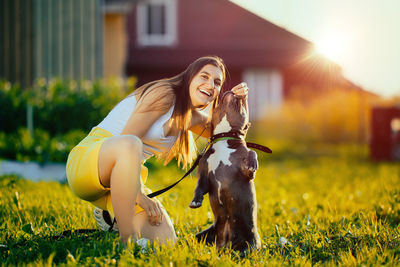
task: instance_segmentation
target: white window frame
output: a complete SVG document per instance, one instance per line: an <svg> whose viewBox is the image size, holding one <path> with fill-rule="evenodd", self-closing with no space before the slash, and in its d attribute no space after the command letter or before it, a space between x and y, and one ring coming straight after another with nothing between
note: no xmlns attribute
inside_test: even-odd
<svg viewBox="0 0 400 267"><path fill-rule="evenodd" d="M137 8L137 40L139 46L171 46L175 44L177 40L177 0L146 0L138 3ZM149 5L156 5L165 5L165 17L166 21L165 30L165 34L148 34L148 14L147 9Z"/></svg>

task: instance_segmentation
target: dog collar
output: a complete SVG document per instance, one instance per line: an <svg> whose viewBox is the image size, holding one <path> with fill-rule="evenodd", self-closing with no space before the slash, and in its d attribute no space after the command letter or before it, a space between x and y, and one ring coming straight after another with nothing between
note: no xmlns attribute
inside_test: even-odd
<svg viewBox="0 0 400 267"><path fill-rule="evenodd" d="M213 144L219 141L230 140L242 140L241 138L229 137L220 137L222 138L214 139Z"/></svg>
<svg viewBox="0 0 400 267"><path fill-rule="evenodd" d="M244 140L244 134L240 133L235 131L236 132L225 132L214 135L210 138L210 142L213 143L214 143L219 140L223 138L227 138L232 139L230 140L237 139Z"/></svg>
<svg viewBox="0 0 400 267"><path fill-rule="evenodd" d="M217 134L212 136L208 141L201 154L203 155L215 142L222 140L240 140L245 141L244 138L244 134L243 134L239 132L235 131L233 132L226 132ZM245 142L247 147L250 148L254 148L262 151L268 153L272 153L271 149L268 149L270 148L255 143Z"/></svg>
<svg viewBox="0 0 400 267"><path fill-rule="evenodd" d="M225 133L220 133L212 136L212 137L208 139L208 141L203 150L201 153L202 156L207 150L211 148L213 144L219 141L226 140L238 140L245 141L243 137L245 136L239 132L223 132Z"/></svg>

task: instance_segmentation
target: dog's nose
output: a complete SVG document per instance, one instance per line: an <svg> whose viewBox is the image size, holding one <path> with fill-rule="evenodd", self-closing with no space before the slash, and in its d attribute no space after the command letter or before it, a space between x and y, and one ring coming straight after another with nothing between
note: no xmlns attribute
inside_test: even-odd
<svg viewBox="0 0 400 267"><path fill-rule="evenodd" d="M226 91L221 95L220 96L220 97L218 101L218 103L222 103L226 101L225 98L228 97L229 97L227 100L229 102L231 101L230 97L229 96L234 96L234 93L230 91Z"/></svg>
<svg viewBox="0 0 400 267"><path fill-rule="evenodd" d="M234 99L235 97L234 93L232 91L228 91L226 96L228 101L230 101Z"/></svg>
<svg viewBox="0 0 400 267"><path fill-rule="evenodd" d="M223 95L222 98L225 98L226 96L232 94L230 95L234 95L234 93L233 92L229 90L230 91L226 91Z"/></svg>

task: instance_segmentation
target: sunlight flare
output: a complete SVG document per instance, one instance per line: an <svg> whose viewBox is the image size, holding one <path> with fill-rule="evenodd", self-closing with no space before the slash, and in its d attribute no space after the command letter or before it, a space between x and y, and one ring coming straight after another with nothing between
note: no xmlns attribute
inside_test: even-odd
<svg viewBox="0 0 400 267"><path fill-rule="evenodd" d="M316 48L317 52L330 59L338 63L341 61L345 60L348 55L349 48L350 44L350 40L345 34L341 33L328 33L320 37L320 39L316 41Z"/></svg>

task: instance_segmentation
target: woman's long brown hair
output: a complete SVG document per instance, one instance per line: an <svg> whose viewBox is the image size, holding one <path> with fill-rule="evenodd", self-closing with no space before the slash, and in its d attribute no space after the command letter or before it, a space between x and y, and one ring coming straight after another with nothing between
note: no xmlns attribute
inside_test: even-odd
<svg viewBox="0 0 400 267"><path fill-rule="evenodd" d="M154 99L151 104L146 103L146 107L141 107L146 111L158 109L167 112L170 107L174 105L172 117L174 125L179 131L178 137L171 150L161 155L165 160L165 165L176 156L178 161L178 165L182 164L185 167L192 163L196 156L196 146L192 135L189 131L191 116L191 102L189 90L190 83L196 74L206 65L211 64L221 69L223 77L221 87L226 77L226 67L222 59L216 56L207 56L197 59L192 63L181 73L171 78L162 79L145 84L138 88L134 93L139 96L137 108L140 108L140 100L151 94Z"/></svg>

